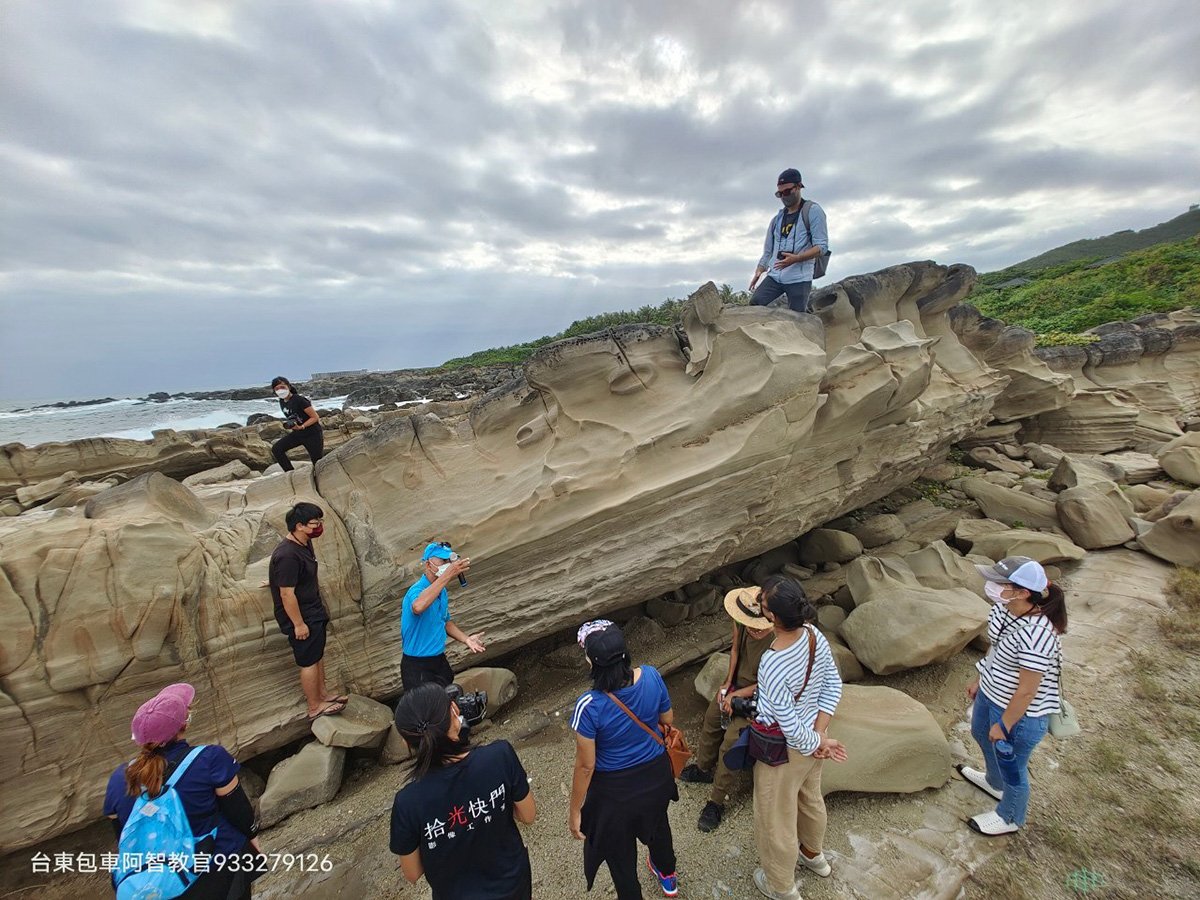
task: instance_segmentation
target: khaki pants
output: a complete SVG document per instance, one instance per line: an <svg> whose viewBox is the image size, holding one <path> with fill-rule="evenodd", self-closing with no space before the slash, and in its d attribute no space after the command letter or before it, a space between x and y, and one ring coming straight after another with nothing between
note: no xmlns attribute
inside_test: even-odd
<svg viewBox="0 0 1200 900"><path fill-rule="evenodd" d="M799 850L798 841L811 851L822 851L827 819L821 788L822 761L802 754L788 747L788 762L774 768L758 762L754 767L754 829L760 862L772 890L786 892L794 886Z"/></svg>
<svg viewBox="0 0 1200 900"><path fill-rule="evenodd" d="M724 755L735 743L742 728L750 723L744 718L734 717L727 729L721 729L721 712L715 697L710 703L703 718L699 745L696 755L696 763L701 770L714 772L714 780L709 800L723 806L736 785L738 773L730 771L724 764Z"/></svg>

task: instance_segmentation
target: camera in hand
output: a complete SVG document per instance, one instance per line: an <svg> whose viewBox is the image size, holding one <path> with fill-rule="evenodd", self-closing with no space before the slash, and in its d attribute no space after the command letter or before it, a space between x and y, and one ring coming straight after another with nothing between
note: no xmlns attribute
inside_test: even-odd
<svg viewBox="0 0 1200 900"><path fill-rule="evenodd" d="M729 700L733 716L751 720L753 720L756 714L756 696L750 697L733 697Z"/></svg>
<svg viewBox="0 0 1200 900"><path fill-rule="evenodd" d="M303 417L296 414L289 414L284 420L284 427L288 429L292 429L297 427L306 421L306 417Z"/></svg>
<svg viewBox="0 0 1200 900"><path fill-rule="evenodd" d="M445 689L450 698L458 707L461 714L469 725L477 725L485 718L487 707L487 695L486 691L464 692L461 686L457 684L452 684Z"/></svg>
<svg viewBox="0 0 1200 900"><path fill-rule="evenodd" d="M787 254L786 253L785 251L779 251L777 255L777 259L779 260L783 260Z"/></svg>
<svg viewBox="0 0 1200 900"><path fill-rule="evenodd" d="M442 541L438 544L444 548L452 551L451 561L458 559L458 555L454 553L450 542L446 541ZM468 586L468 581L465 575L461 573L457 575L460 586L464 588Z"/></svg>

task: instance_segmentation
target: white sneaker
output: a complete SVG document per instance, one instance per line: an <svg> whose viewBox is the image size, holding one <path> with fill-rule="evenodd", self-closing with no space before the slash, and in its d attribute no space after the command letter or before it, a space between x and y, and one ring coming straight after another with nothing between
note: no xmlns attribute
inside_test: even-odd
<svg viewBox="0 0 1200 900"><path fill-rule="evenodd" d="M980 771L964 765L957 765L956 769L963 779L970 783L991 796L998 801L1002 800L1004 791L995 789L988 783L985 772Z"/></svg>
<svg viewBox="0 0 1200 900"><path fill-rule="evenodd" d="M1007 822L994 811L989 811L977 815L968 820L969 827L978 833L988 836L999 836L1014 833L1019 830L1019 826Z"/></svg>
<svg viewBox="0 0 1200 900"><path fill-rule="evenodd" d="M754 882L759 891L770 900L802 900L801 894L794 884L791 889L785 892L779 892L772 889L769 885L765 871L759 868L754 871L753 878Z"/></svg>
<svg viewBox="0 0 1200 900"><path fill-rule="evenodd" d="M831 865L823 852L812 858L807 857L801 848L798 858L800 863L816 874L821 877L829 877L832 871Z"/></svg>

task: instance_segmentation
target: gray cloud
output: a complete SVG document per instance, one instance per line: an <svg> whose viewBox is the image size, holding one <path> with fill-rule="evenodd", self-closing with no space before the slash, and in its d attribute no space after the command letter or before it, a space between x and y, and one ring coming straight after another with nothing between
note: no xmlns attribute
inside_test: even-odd
<svg viewBox="0 0 1200 900"><path fill-rule="evenodd" d="M796 14L794 4L672 0L654 4L208 2L24 0L7 8L0 166L5 205L0 225L1 397L72 396L261 382L264 372L426 365L483 347L538 337L594 312L658 302L711 278L743 288L757 258L779 169L797 164L830 217L834 278L918 257L997 268L1067 240L1161 222L1197 200L1199 124L1189 108L1200 73L1194 47L1200 32L1185 0L1132 8L1112 0L1073 8L1005 9L982 3L929 3L911 11L855 0Z"/></svg>

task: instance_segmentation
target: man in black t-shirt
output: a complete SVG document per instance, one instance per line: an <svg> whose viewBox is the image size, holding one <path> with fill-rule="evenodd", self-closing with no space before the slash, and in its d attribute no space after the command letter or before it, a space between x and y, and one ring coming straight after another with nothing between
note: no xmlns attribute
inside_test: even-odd
<svg viewBox="0 0 1200 900"><path fill-rule="evenodd" d="M329 615L320 594L317 572L318 566L312 542L323 533L323 510L314 503L300 502L288 511L285 522L289 532L272 553L269 568L269 584L273 599L275 616L282 633L287 636L300 672L301 685L307 701L309 719L339 713L344 709L348 698L330 694L326 689L323 659Z"/></svg>
<svg viewBox="0 0 1200 900"><path fill-rule="evenodd" d="M323 430L317 413L308 399L298 394L287 379L280 376L272 380L271 387L278 398L281 411L284 417L284 427L289 433L285 435L272 446L272 456L284 471L293 471L293 466L286 453L294 447L303 446L314 464L323 456Z"/></svg>

